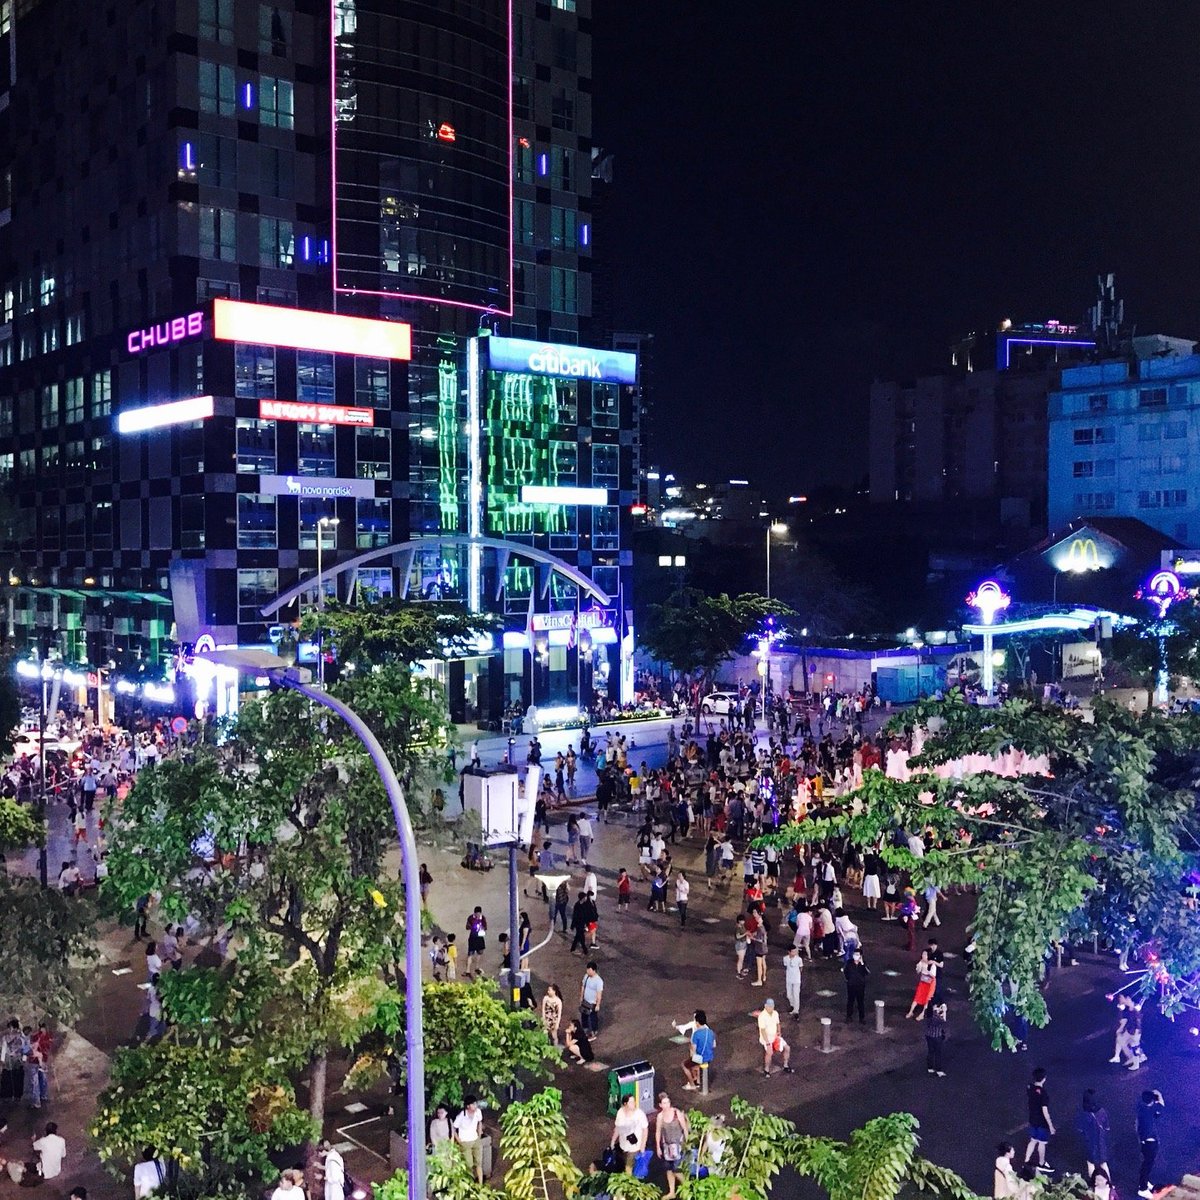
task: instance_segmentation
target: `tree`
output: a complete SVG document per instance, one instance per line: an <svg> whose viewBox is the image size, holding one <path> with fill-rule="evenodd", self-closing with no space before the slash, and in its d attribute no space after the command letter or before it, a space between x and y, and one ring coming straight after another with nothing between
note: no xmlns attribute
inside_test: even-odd
<svg viewBox="0 0 1200 1200"><path fill-rule="evenodd" d="M1168 674L1176 687L1179 679L1200 677L1200 599L1192 593L1172 604L1163 620L1154 619L1151 605L1146 600L1135 624L1120 625L1114 629L1112 645L1113 665L1147 688L1147 705L1152 705L1160 663L1159 637L1161 633Z"/></svg>
<svg viewBox="0 0 1200 1200"><path fill-rule="evenodd" d="M792 825L760 841L781 847L841 836L862 847L884 842L883 857L890 865L910 872L915 885L977 884L980 893L971 929L976 948L968 981L975 1019L997 1048L1014 1044L1013 1016L1042 1026L1050 1019L1040 985L1054 940L1099 934L1142 972L1132 981L1170 1015L1200 1000L1200 933L1188 889L1197 869L1198 823L1192 783L1200 772L1200 718L1152 715L1140 720L1112 704L1097 702L1092 721L1020 698L995 708L972 706L954 691L945 702L923 701L892 723L895 732L938 725L913 763L919 773L905 783L871 770L850 800L860 812ZM1050 775L1010 779L987 772L947 780L919 771L972 754L1000 754L1014 747L1049 759ZM919 859L891 840L893 834L931 829L936 846Z"/></svg>
<svg viewBox="0 0 1200 1200"><path fill-rule="evenodd" d="M171 922L193 915L206 930L237 939L239 960L271 980L274 1010L288 1017L289 1061L302 1062L309 1088L309 1115L316 1130L324 1123L328 1055L333 1048L352 1045L362 1032L357 1016L355 987L385 970L397 977L402 942L400 885L385 875L383 857L394 836L391 812L374 768L356 746L338 744L297 693L281 692L242 707L231 738L223 747L198 746L190 759L172 759L142 771L121 808L111 807L110 871L103 895L124 911L146 892L160 893L162 915ZM271 1026L244 1014L234 1026L241 1037L271 1038Z"/></svg>
<svg viewBox="0 0 1200 1200"><path fill-rule="evenodd" d="M676 671L687 676L699 672L705 680L711 679L722 664L735 654L748 638L759 631L769 619L795 615L788 606L754 593L731 597L725 593L709 596L695 589L684 588L664 604L651 606L648 628L642 632L642 644L654 658L667 663Z"/></svg>
<svg viewBox="0 0 1200 1200"><path fill-rule="evenodd" d="M325 642L334 644L339 664L376 665L388 662L412 663L423 659L440 658L456 652L473 652L480 637L492 633L497 627L496 618L485 614L470 614L459 602L411 601L390 598L359 605L348 605L331 599L322 610L309 609L300 620L300 635L311 640L319 630Z"/></svg>
<svg viewBox="0 0 1200 1200"><path fill-rule="evenodd" d="M4 871L0 875L0 961L6 965L0 975L0 1012L33 1014L66 1024L77 1016L88 982L85 969L96 956L94 941L95 906L84 897L68 897L56 889L42 889L36 880L10 876ZM8 852L42 844L46 830L27 807L11 799L0 797L0 863Z"/></svg>
<svg viewBox="0 0 1200 1200"><path fill-rule="evenodd" d="M830 1200L893 1200L908 1184L920 1192L954 1200L977 1200L976 1195L958 1175L917 1155L919 1121L909 1113L897 1113L871 1119L860 1129L853 1131L848 1141L806 1136L798 1137L791 1148L790 1163L798 1173L812 1178L827 1192Z"/></svg>

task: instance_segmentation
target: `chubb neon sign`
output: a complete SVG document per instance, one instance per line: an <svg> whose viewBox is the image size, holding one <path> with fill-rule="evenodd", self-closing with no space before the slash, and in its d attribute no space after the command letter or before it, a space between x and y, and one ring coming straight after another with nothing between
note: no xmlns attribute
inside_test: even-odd
<svg viewBox="0 0 1200 1200"><path fill-rule="evenodd" d="M171 345L184 340L201 335L203 331L204 315L202 311L195 311L184 316L176 317L166 321L130 331L127 335L126 343L128 352L134 354Z"/></svg>

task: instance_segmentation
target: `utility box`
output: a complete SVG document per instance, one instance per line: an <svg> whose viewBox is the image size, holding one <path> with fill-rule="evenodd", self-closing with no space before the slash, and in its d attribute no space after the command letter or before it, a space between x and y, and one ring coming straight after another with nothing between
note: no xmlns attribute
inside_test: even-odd
<svg viewBox="0 0 1200 1200"><path fill-rule="evenodd" d="M638 1107L649 1116L655 1111L655 1092L654 1088L655 1072L653 1067L648 1061L639 1061L627 1065L611 1068L609 1072L609 1094L608 1107L609 1115L615 1115L625 1098L632 1093L637 1097Z"/></svg>
<svg viewBox="0 0 1200 1200"><path fill-rule="evenodd" d="M527 844L533 832L533 815L537 788L540 783L540 769L530 767L531 778L523 789L515 766L495 769L469 768L463 773L463 793L465 810L479 815L484 847L493 847L515 843Z"/></svg>

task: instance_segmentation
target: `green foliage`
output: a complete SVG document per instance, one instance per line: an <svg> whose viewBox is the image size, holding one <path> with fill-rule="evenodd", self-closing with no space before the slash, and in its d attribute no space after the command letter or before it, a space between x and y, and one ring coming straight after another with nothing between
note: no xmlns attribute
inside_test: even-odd
<svg viewBox="0 0 1200 1200"><path fill-rule="evenodd" d="M911 1114L896 1113L871 1120L851 1134L849 1142L805 1136L796 1139L791 1146L790 1163L801 1174L812 1178L828 1193L830 1200L894 1200L906 1185L912 1185L921 1191L951 1200L978 1200L960 1176L917 1157L919 1121Z"/></svg>
<svg viewBox="0 0 1200 1200"><path fill-rule="evenodd" d="M144 1145L156 1146L160 1154L178 1163L182 1171L201 1179L209 1173L205 1161L213 1160L235 1171L272 1172L268 1153L304 1141L315 1133L311 1120L296 1104L292 1085L281 1068L245 1046L209 1046L168 1037L155 1043L119 1049L113 1059L109 1085L100 1096L90 1133L101 1159L122 1177L125 1163L139 1161Z"/></svg>
<svg viewBox="0 0 1200 1200"><path fill-rule="evenodd" d="M571 1157L566 1125L561 1106L561 1092L550 1087L524 1103L515 1103L501 1114L501 1152L509 1164L505 1180L505 1191L510 1200L554 1200L560 1195L571 1197L576 1193L580 1174Z"/></svg>
<svg viewBox="0 0 1200 1200"><path fill-rule="evenodd" d="M322 610L309 609L300 621L300 637L310 641L320 627L326 645L333 644L340 664L354 663L357 670L386 663L411 664L422 659L439 658L452 653L472 650L481 634L493 632L498 626L496 618L482 614L470 614L460 602L409 601L398 599L378 599L360 606L347 605L331 599Z"/></svg>
<svg viewBox="0 0 1200 1200"><path fill-rule="evenodd" d="M465 1156L457 1144L445 1141L437 1146L428 1158L429 1193L441 1200L502 1200L504 1193L488 1185L477 1182ZM407 1200L407 1192L400 1190L386 1195L377 1184L376 1200ZM407 1185L407 1172L400 1171L383 1187L389 1187L398 1179L403 1179Z"/></svg>
<svg viewBox="0 0 1200 1200"><path fill-rule="evenodd" d="M21 700L19 691L15 682L15 663L11 654L0 651L0 757L6 760L11 753L15 739L21 720ZM2 522L3 505L0 501L0 525Z"/></svg>
<svg viewBox="0 0 1200 1200"><path fill-rule="evenodd" d="M89 982L85 970L97 956L94 946L95 908L85 897L67 897L55 889L42 889L35 880L0 875L0 960L5 966L0 973L0 1012L48 1018L68 1025L75 1019Z"/></svg>
<svg viewBox="0 0 1200 1200"><path fill-rule="evenodd" d="M709 677L739 649L745 640L759 629L768 617L787 617L795 614L786 604L750 592L733 598L723 593L714 597L690 588L681 590L666 603L651 606L647 628L641 634L642 645L655 659L668 664L677 672L689 674L699 671Z"/></svg>
<svg viewBox="0 0 1200 1200"><path fill-rule="evenodd" d="M41 845L45 836L44 826L40 823L29 807L9 798L0 797L0 855L9 850L24 849L32 845Z"/></svg>
<svg viewBox="0 0 1200 1200"><path fill-rule="evenodd" d="M1092 721L1020 698L993 709L969 705L954 691L944 702L922 701L893 722L893 729L910 731L920 724L934 731L911 765L919 771L972 754L1002 754L1014 747L1049 759L1050 776L1013 779L982 773L951 780L920 773L905 783L869 771L854 797L862 811L790 826L760 841L780 847L841 835L864 847L885 839L884 860L910 873L918 890L930 883L981 885L972 931L977 946L969 981L974 1016L997 1048L1014 1043L1005 1015L1016 1012L1038 1026L1049 1019L1039 986L1052 942L1067 935L1101 934L1123 953L1147 962L1139 983L1144 994L1157 993L1163 1011L1170 1015L1194 1000L1200 961L1200 930L1181 883L1197 867L1200 842L1194 787L1200 775L1200 718L1137 717L1103 700L1096 702ZM893 831L932 830L937 847L919 859L889 843Z"/></svg>

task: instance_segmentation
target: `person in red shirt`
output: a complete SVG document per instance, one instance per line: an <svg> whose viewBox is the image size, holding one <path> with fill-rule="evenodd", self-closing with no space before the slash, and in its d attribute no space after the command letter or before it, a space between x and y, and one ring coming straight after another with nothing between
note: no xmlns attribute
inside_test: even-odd
<svg viewBox="0 0 1200 1200"><path fill-rule="evenodd" d="M618 913L624 912L628 910L631 901L632 883L626 869L621 868L618 875L617 884Z"/></svg>

